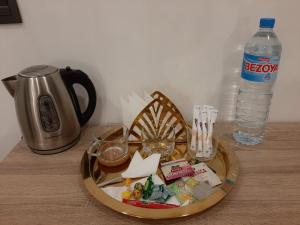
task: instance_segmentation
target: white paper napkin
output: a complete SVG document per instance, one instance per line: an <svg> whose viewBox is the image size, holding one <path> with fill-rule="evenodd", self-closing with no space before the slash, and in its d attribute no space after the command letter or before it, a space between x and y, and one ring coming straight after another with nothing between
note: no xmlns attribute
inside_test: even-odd
<svg viewBox="0 0 300 225"><path fill-rule="evenodd" d="M120 101L121 101L122 116L123 124L127 126L126 127L130 128L134 120L139 113L154 99L149 94L145 92L144 94L144 98L136 93L137 92L132 91L130 94L125 97L121 97ZM128 138L131 139L131 137Z"/></svg>
<svg viewBox="0 0 300 225"><path fill-rule="evenodd" d="M145 159L143 159L138 151L136 151L131 161L129 166L126 171L121 174L122 177L125 178L135 178L144 177L148 176L152 174L156 174L156 173L160 159L161 154L153 154L148 157Z"/></svg>
<svg viewBox="0 0 300 225"><path fill-rule="evenodd" d="M125 190L126 192L126 187L124 186L120 187L106 187L102 188L103 191L112 197L119 201L122 201L122 194ZM152 176L153 183L159 185L164 183L159 176L155 174L155 175ZM166 201L166 203L171 204L180 205L180 204L174 195ZM144 185L147 179L147 177L145 177L131 184L131 188L134 189L134 187L135 183L139 182L143 184ZM140 199L143 200L145 199Z"/></svg>

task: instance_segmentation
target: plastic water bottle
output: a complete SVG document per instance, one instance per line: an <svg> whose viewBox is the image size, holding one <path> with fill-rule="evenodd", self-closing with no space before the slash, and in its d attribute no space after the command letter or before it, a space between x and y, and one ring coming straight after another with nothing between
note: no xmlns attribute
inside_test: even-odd
<svg viewBox="0 0 300 225"><path fill-rule="evenodd" d="M272 88L276 80L280 58L282 47L276 35L273 31L275 20L274 18L261 18L258 32L246 43L244 50L244 57L242 65L241 82L237 99L235 122L235 130L233 134L234 139L241 144L254 145L262 142L264 134L265 127L268 117L273 92Z"/></svg>

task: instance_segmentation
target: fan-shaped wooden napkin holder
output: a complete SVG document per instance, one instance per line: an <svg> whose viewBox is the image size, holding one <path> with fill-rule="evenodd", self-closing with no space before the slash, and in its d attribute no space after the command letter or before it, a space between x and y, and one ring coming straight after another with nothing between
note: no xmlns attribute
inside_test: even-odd
<svg viewBox="0 0 300 225"><path fill-rule="evenodd" d="M187 138L186 129L186 123L182 115L173 102L163 94L158 91L154 91L151 95L153 99L137 116L133 122L129 130L129 143L134 144L140 144L142 140L141 134L143 127L150 132L155 132L155 130L160 130L162 134L167 126L173 126L175 129L175 143L184 143L187 141L186 136Z"/></svg>

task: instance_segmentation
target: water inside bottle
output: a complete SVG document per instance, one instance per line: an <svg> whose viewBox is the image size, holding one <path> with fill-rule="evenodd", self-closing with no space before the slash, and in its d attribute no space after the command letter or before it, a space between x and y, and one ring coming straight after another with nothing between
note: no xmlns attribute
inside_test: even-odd
<svg viewBox="0 0 300 225"><path fill-rule="evenodd" d="M254 145L262 142L263 140L266 123L268 118L269 110L273 93L273 88L276 78L276 74L271 72L271 73L261 75L266 76L275 75L275 79L266 80L259 77L262 80L251 81L252 77L245 78L241 80L236 106L235 129L233 136L236 141L242 144L250 145ZM270 59L280 59L281 49L281 45L277 37L272 28L260 28L259 30L247 43L244 50L250 60L249 62L257 65L261 63L256 61L255 57L259 58L259 60ZM253 71L257 72L254 68L253 66Z"/></svg>

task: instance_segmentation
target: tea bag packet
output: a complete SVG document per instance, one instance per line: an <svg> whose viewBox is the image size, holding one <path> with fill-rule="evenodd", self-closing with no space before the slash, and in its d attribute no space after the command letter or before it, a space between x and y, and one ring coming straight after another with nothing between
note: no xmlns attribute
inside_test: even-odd
<svg viewBox="0 0 300 225"><path fill-rule="evenodd" d="M202 182L206 182L212 187L214 187L222 183L222 182L218 176L204 163L199 163L192 166L194 170L194 174L195 174L193 178L198 181Z"/></svg>
<svg viewBox="0 0 300 225"><path fill-rule="evenodd" d="M213 191L213 190L211 186L204 182L199 182L198 185L197 185L191 189L191 190L193 197L197 199L197 200L201 200L207 198Z"/></svg>
<svg viewBox="0 0 300 225"><path fill-rule="evenodd" d="M193 176L194 174L194 172L192 166L189 164L187 160L183 159L179 159L179 160L172 161L164 163L161 164L161 169L163 174L166 181L166 183L170 183L170 181L183 177L188 176Z"/></svg>
<svg viewBox="0 0 300 225"><path fill-rule="evenodd" d="M181 179L184 180L186 189L192 194L192 196L198 200L201 200L205 198L210 195L213 191L213 188L208 184L207 183L196 180L194 177L186 177Z"/></svg>

